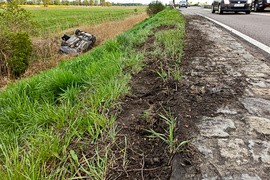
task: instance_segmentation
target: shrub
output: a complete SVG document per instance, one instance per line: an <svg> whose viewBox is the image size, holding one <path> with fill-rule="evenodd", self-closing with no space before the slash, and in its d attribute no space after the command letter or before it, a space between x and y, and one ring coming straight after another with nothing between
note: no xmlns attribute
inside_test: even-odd
<svg viewBox="0 0 270 180"><path fill-rule="evenodd" d="M6 6L0 6L0 9L4 9L0 11L0 22L1 34L2 36L2 32L9 31L17 32L20 31L25 31L30 34L37 34L37 28L39 27L38 23L34 22L32 19L32 14L24 9L24 8L19 7L17 3L14 0L13 2L9 4Z"/></svg>
<svg viewBox="0 0 270 180"><path fill-rule="evenodd" d="M147 8L147 10L146 10L148 15L150 16L154 14L156 14L161 11L165 9L165 7L162 3L158 1L153 1L155 2L151 2Z"/></svg>
<svg viewBox="0 0 270 180"><path fill-rule="evenodd" d="M24 73L27 68L29 64L29 57L31 54L33 49L32 44L29 37L29 34L25 32L10 32L6 34L7 40L5 43L6 52L7 51L11 52L8 58L6 59L9 67L11 71L15 76L19 76L23 73Z"/></svg>
<svg viewBox="0 0 270 180"><path fill-rule="evenodd" d="M32 52L32 44L30 38L30 34L37 34L37 28L39 25L31 19L32 17L31 13L22 8L19 7L16 2L12 2L6 6L0 6L1 9L0 14L0 63L2 73L6 74L10 70L15 76L19 76L25 71L29 64L29 60L28 59Z"/></svg>

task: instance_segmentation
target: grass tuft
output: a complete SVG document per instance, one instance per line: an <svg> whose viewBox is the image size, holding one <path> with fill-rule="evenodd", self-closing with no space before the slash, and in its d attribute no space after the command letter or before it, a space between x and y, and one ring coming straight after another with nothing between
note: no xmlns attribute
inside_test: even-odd
<svg viewBox="0 0 270 180"><path fill-rule="evenodd" d="M164 113L165 111L165 115L163 114L159 114L160 117L165 121L168 126L168 129L164 129L165 133L159 133L153 130L154 129L147 130L145 131L152 133L153 135L147 137L155 138L157 137L164 141L169 147L170 153L174 154L177 152L183 151L181 148L181 146L197 139L199 138L190 139L192 140L185 141L178 143L178 142L177 138L174 137L174 133L176 129L175 130L176 125L176 121L177 117L174 117L171 113L170 108L168 113L162 106Z"/></svg>

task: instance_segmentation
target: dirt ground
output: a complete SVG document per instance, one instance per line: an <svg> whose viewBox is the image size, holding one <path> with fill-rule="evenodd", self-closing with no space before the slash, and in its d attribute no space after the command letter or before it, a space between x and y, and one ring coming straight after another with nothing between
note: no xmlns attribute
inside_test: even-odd
<svg viewBox="0 0 270 180"><path fill-rule="evenodd" d="M157 57L145 56L145 69L138 74L134 74L130 83L132 88L131 95L125 97L120 103L119 116L116 122L119 130L117 142L119 147L115 149L115 157L119 157L108 171L111 176L107 179L169 179L173 180L184 179L265 179L270 176L269 156L270 150L269 135L270 137L269 114L270 105L269 96L270 92L269 67L254 54L252 55L244 43L216 25L197 15L185 15L186 25L185 45L181 65L183 76L181 81L169 80L163 81L156 72L160 67L160 63L164 64L165 69L173 65L173 61ZM198 137L199 139L180 147L183 152L171 153L166 143L158 138L149 138L150 133L145 130L151 129L164 135L169 127L159 115L171 112L173 117L177 118L177 124L174 136L178 143ZM146 48L146 52L151 52L153 48L153 36L149 36L147 41L142 48ZM120 146L125 152L117 153Z"/></svg>
<svg viewBox="0 0 270 180"><path fill-rule="evenodd" d="M206 114L209 115L225 97L220 97L208 98L207 96L201 97L200 93L191 89L191 84L180 81L172 80L163 81L156 72L160 67L160 63L165 64L165 69L174 64L171 60L148 56L147 54L153 50L154 36L148 36L148 40L143 46L146 50L145 64L146 66L143 71L133 75L132 81L130 83L132 87L131 95L127 96L120 102L122 109L119 110L119 116L117 122L119 130L118 137L118 145L127 150L126 157L126 161L123 166L122 160L115 161L118 166L114 166L109 174L114 174L108 179L170 179L172 170L172 161L175 156L181 156L184 164L190 165L192 158L197 152L196 148L188 144L182 146L181 150L185 150L185 152L174 154L170 152L167 144L158 138L149 138L150 133L145 130L151 129L160 133L166 134L164 129L168 130L168 126L158 114L166 114L166 111L171 113L173 117L177 117L177 127L174 133L178 143L195 138L196 130L194 123L198 117ZM185 45L181 66L184 75L191 71L190 58L204 52L204 48L210 43L202 36L200 32L187 23L186 30ZM200 98L200 103L193 100ZM164 30L163 27L158 30ZM123 155L117 154L123 158Z"/></svg>

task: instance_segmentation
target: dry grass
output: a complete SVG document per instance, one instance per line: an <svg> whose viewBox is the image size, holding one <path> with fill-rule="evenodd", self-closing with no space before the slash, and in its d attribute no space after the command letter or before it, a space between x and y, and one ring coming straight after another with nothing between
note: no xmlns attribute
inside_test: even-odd
<svg viewBox="0 0 270 180"><path fill-rule="evenodd" d="M48 37L37 38L31 39L34 46L34 51L35 57L32 58L29 68L26 71L21 77L24 78L32 76L42 71L52 68L56 66L63 60L68 60L74 58L74 56L63 54L59 54L58 52L61 42L61 38L64 34L73 35L76 29L78 29L93 34L97 40L94 47L102 45L104 41L114 38L117 35L129 29L149 16L145 13L143 13L138 15L130 17L118 22L105 22L101 24L94 26L83 26L66 30L60 33L54 34ZM8 83L16 81L13 77L4 77L0 75L0 90L5 88Z"/></svg>

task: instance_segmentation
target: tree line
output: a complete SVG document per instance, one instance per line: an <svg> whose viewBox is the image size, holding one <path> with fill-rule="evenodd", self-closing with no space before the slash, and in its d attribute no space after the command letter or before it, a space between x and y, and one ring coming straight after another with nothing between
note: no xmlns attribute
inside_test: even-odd
<svg viewBox="0 0 270 180"><path fill-rule="evenodd" d="M45 7L49 5L68 5L87 6L100 6L98 5L105 6L141 6L144 4L138 3L115 3L107 2L104 0L75 0L71 1L67 0L16 0L14 1L19 5L44 5ZM1 0L0 1L0 3L5 3L9 4L15 0Z"/></svg>

